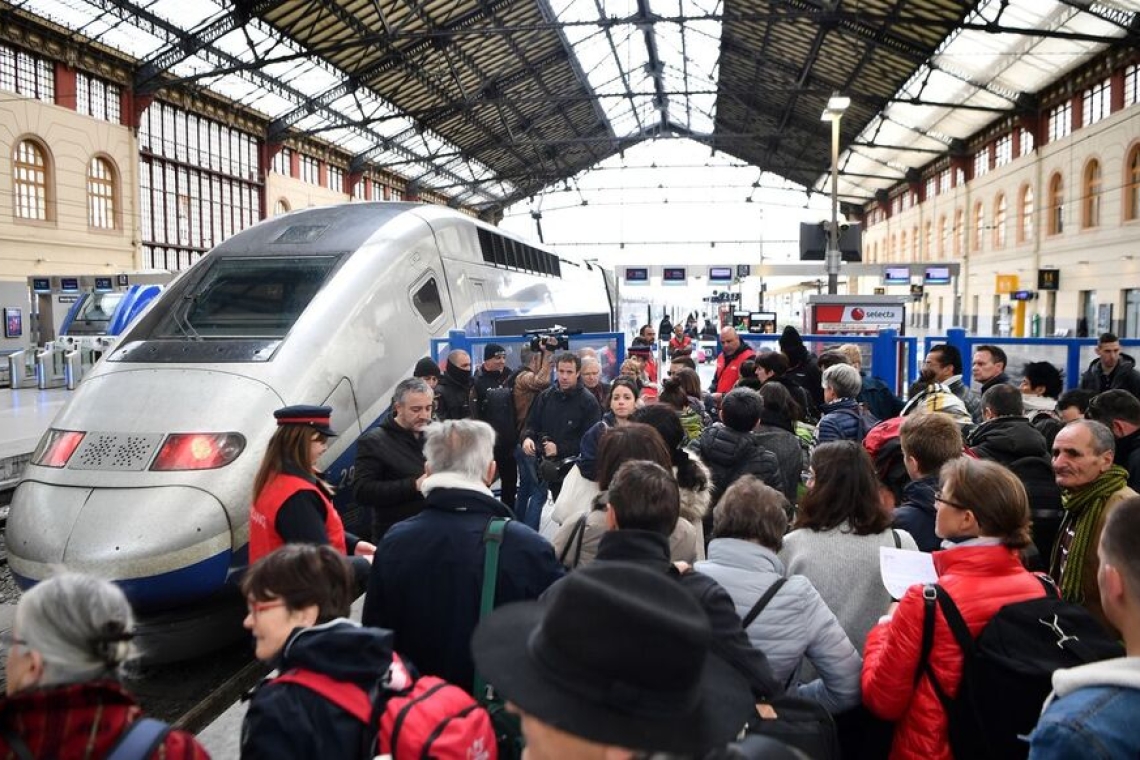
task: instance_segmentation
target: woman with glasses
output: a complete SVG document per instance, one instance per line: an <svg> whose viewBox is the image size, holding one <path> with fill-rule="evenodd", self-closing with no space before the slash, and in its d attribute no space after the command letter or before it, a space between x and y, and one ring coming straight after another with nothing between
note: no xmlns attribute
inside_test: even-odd
<svg viewBox="0 0 1140 760"><path fill-rule="evenodd" d="M943 550L932 554L939 585L956 606L970 631L975 634L1005 605L1045 595L1042 582L1023 567L1019 552L1030 544L1030 516L1025 489L1014 475L997 463L960 456L941 468L940 490L935 494L936 532L943 541ZM914 585L889 610L867 636L862 675L863 703L880 718L897 722L890 757L950 760L948 720L928 673L922 673L921 653L925 612L923 585ZM944 692L956 695L963 668L963 653L950 629L939 605L936 609L933 643L929 659L934 678Z"/></svg>
<svg viewBox="0 0 1140 760"><path fill-rule="evenodd" d="M121 666L131 656L132 612L123 592L111 582L76 573L66 573L43 581L24 594L17 605L13 628L2 637L6 655L6 697L0 701L0 758L106 758L127 732L147 732L151 725L137 723L143 717L141 709L119 683ZM208 758L207 754L192 736L155 721L154 750L146 757L182 760Z"/></svg>
<svg viewBox="0 0 1140 760"><path fill-rule="evenodd" d="M344 556L327 545L287 544L264 557L249 569L241 583L249 611L243 623L254 638L256 657L283 674L298 668L340 681L349 681L370 692L387 672L392 662L391 632L362 626L347 619L355 592L353 572ZM362 745L376 732L305 685L268 678L254 692L242 727L241 759L280 758L358 758Z"/></svg>
<svg viewBox="0 0 1140 760"><path fill-rule="evenodd" d="M326 406L295 405L276 410L274 414L278 426L267 447L254 483L254 503L251 510L249 554L250 564L254 563L280 546L290 543L326 544L351 557L360 591L366 586L375 546L346 532L342 521L331 500L331 488L321 480L316 469L317 460L328 448L328 439L337 435L330 427L331 408Z"/></svg>

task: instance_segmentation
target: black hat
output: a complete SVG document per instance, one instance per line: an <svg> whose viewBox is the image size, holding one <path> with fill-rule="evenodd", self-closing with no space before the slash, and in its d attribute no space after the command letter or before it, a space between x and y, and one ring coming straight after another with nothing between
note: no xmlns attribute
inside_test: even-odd
<svg viewBox="0 0 1140 760"><path fill-rule="evenodd" d="M499 694L539 720L561 730L593 742L649 751L700 753L732 741L756 708L745 678L710 652L712 634L706 613L674 577L631 563L600 560L576 571L553 587L542 602L521 602L496 609L477 626L471 643L477 670L491 682Z"/></svg>
<svg viewBox="0 0 1140 760"><path fill-rule="evenodd" d="M413 377L433 377L440 378L442 373L437 363L430 357L424 357L417 362L413 373Z"/></svg>
<svg viewBox="0 0 1140 760"><path fill-rule="evenodd" d="M490 343L485 346L483 354L483 360L488 361L497 357L506 355L506 349L501 345L494 343Z"/></svg>
<svg viewBox="0 0 1140 760"><path fill-rule="evenodd" d="M332 412L332 408L328 406L300 405L294 405L278 409L274 413L278 426L289 425L306 425L321 434L330 437L334 437L338 434L333 431L330 425L330 419Z"/></svg>

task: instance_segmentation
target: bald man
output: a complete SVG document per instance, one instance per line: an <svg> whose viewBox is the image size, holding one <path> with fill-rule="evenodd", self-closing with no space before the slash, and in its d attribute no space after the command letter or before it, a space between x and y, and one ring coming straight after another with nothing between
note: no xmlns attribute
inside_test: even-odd
<svg viewBox="0 0 1140 760"><path fill-rule="evenodd" d="M745 361L755 355L753 349L741 340L734 327L728 326L721 329L720 336L722 351L716 362L716 371L712 383L713 392L719 394L726 394L735 386L740 374L740 365Z"/></svg>
<svg viewBox="0 0 1140 760"><path fill-rule="evenodd" d="M473 387L472 364L470 356L466 351L456 349L450 352L447 358L447 365L437 388L438 400L437 416L439 420L472 418L471 400Z"/></svg>

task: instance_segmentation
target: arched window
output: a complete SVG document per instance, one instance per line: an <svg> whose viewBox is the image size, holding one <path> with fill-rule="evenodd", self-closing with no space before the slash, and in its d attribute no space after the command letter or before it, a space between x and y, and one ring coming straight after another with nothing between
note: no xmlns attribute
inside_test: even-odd
<svg viewBox="0 0 1140 760"><path fill-rule="evenodd" d="M938 256L940 260L945 260L947 253L948 231L946 215L942 215L939 220L938 233Z"/></svg>
<svg viewBox="0 0 1140 760"><path fill-rule="evenodd" d="M1027 184L1021 188L1020 199L1018 210L1017 240L1018 244L1027 242L1032 238L1033 226L1034 204L1034 197L1032 187Z"/></svg>
<svg viewBox="0 0 1140 760"><path fill-rule="evenodd" d="M973 252L979 252L982 247L982 230L985 225L984 204L980 201L975 204L973 230L971 248Z"/></svg>
<svg viewBox="0 0 1140 760"><path fill-rule="evenodd" d="M1086 164L1083 174L1082 191L1082 207L1081 224L1082 228L1090 228L1099 226L1100 220L1101 196L1103 185L1101 168L1098 160L1092 159Z"/></svg>
<svg viewBox="0 0 1140 760"><path fill-rule="evenodd" d="M1140 144L1136 144L1129 153L1126 168L1124 202L1124 219L1130 221L1140 219Z"/></svg>
<svg viewBox="0 0 1140 760"><path fill-rule="evenodd" d="M114 169L110 161L101 157L94 157L89 164L87 179L88 213L89 227L112 230L116 228L116 177Z"/></svg>
<svg viewBox="0 0 1140 760"><path fill-rule="evenodd" d="M290 212L290 207L287 200L283 198L279 198L275 204L273 216L279 216Z"/></svg>
<svg viewBox="0 0 1140 760"><path fill-rule="evenodd" d="M16 145L13 157L14 203L14 216L19 219L45 221L49 220L49 199L48 164L46 151L33 140L23 140Z"/></svg>
<svg viewBox="0 0 1140 760"><path fill-rule="evenodd" d="M1062 234L1064 225L1063 219L1064 213L1064 194L1063 181L1060 173L1054 173L1050 179L1049 185L1048 206L1047 212L1048 216L1048 222L1047 231L1049 235Z"/></svg>
<svg viewBox="0 0 1140 760"><path fill-rule="evenodd" d="M919 233L919 228L916 224L912 229L910 260L913 261L917 261L921 260L921 255Z"/></svg>
<svg viewBox="0 0 1140 760"><path fill-rule="evenodd" d="M993 240L995 249L1000 249L1005 247L1006 238L1007 202L1004 194L999 194L995 204L994 231Z"/></svg>
<svg viewBox="0 0 1140 760"><path fill-rule="evenodd" d="M960 208L955 211L953 230L953 253L955 257L960 257L964 251L965 245L965 234L964 211Z"/></svg>
<svg viewBox="0 0 1140 760"><path fill-rule="evenodd" d="M888 258L892 262L896 260L895 258L897 250L897 235L893 234L891 235L889 247Z"/></svg>

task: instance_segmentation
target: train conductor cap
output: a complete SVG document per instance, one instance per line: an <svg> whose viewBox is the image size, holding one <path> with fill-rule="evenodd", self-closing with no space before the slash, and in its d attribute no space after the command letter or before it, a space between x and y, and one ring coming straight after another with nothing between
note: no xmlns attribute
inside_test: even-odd
<svg viewBox="0 0 1140 760"><path fill-rule="evenodd" d="M278 409L274 413L278 426L287 425L304 425L325 436L334 437L338 434L330 427L330 419L332 412L332 408L328 406L300 405L294 405Z"/></svg>

